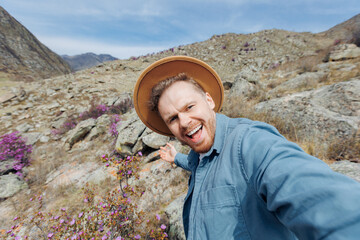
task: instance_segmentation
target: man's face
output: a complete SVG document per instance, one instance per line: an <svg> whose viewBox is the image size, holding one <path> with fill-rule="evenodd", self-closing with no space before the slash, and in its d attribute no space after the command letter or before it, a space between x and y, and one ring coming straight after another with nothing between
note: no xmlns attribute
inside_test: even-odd
<svg viewBox="0 0 360 240"><path fill-rule="evenodd" d="M216 123L216 116L214 111L215 103L208 93L204 94L200 92L191 83L180 81L174 83L167 89L163 92L159 100L158 108L160 115L170 130L178 140L191 147L195 152L204 153L210 150L214 142Z"/></svg>

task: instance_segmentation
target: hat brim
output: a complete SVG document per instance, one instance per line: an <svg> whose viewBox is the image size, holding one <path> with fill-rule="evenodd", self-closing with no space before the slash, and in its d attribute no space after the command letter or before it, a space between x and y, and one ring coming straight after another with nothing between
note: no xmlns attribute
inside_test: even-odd
<svg viewBox="0 0 360 240"><path fill-rule="evenodd" d="M158 133L167 136L173 136L173 135L162 119L157 113L150 110L148 102L149 102L152 89L157 83L167 78L175 76L181 73L185 73L192 78L203 88L205 92L208 92L213 99L215 103L214 111L220 111L224 98L224 94L223 85L219 76L209 65L202 61L188 56L172 56L161 59L155 62L145 69L139 77L135 86L133 97L134 99L134 106L139 117L146 126Z"/></svg>

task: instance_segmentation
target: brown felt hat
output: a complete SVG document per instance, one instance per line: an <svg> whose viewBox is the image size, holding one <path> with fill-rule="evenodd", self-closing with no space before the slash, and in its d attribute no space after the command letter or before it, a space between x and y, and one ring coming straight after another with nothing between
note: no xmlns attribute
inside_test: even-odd
<svg viewBox="0 0 360 240"><path fill-rule="evenodd" d="M173 136L163 120L157 113L150 110L148 106L152 89L157 83L170 77L176 76L180 73L185 73L196 81L204 90L204 91L209 93L215 102L215 106L214 110L217 112L220 111L224 97L223 85L219 76L214 69L204 62L195 58L184 56L171 56L158 60L145 69L137 80L134 91L134 105L139 117L145 125L157 133L168 136Z"/></svg>

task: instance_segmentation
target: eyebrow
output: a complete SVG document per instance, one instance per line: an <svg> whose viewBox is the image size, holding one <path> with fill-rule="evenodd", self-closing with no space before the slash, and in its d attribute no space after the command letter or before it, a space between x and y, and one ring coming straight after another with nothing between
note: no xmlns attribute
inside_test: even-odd
<svg viewBox="0 0 360 240"><path fill-rule="evenodd" d="M185 103L183 107L181 108L180 112L181 112L185 109L190 105L195 103L195 101L193 100L190 101ZM170 123L170 120L174 117L178 115L178 111L176 114L170 115L170 116L166 118L166 122L169 123Z"/></svg>

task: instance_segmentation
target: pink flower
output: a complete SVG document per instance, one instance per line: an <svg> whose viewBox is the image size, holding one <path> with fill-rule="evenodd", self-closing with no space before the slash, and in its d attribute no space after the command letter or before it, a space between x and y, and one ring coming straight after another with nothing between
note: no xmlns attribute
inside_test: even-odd
<svg viewBox="0 0 360 240"><path fill-rule="evenodd" d="M140 235L137 235L133 238L138 239L142 238L141 237Z"/></svg>
<svg viewBox="0 0 360 240"><path fill-rule="evenodd" d="M52 238L54 234L52 233L50 233L46 236L48 236L48 238Z"/></svg>
<svg viewBox="0 0 360 240"><path fill-rule="evenodd" d="M80 213L79 213L78 217L81 218L82 217L84 213L82 212Z"/></svg>
<svg viewBox="0 0 360 240"><path fill-rule="evenodd" d="M73 225L75 224L75 219L71 219L73 220L68 224Z"/></svg>
<svg viewBox="0 0 360 240"><path fill-rule="evenodd" d="M161 219L160 215L156 214L156 219L159 220Z"/></svg>
<svg viewBox="0 0 360 240"><path fill-rule="evenodd" d="M161 227L162 230L165 230L166 229L166 225L162 224Z"/></svg>
<svg viewBox="0 0 360 240"><path fill-rule="evenodd" d="M138 153L139 156L143 156L142 152L140 150Z"/></svg>

